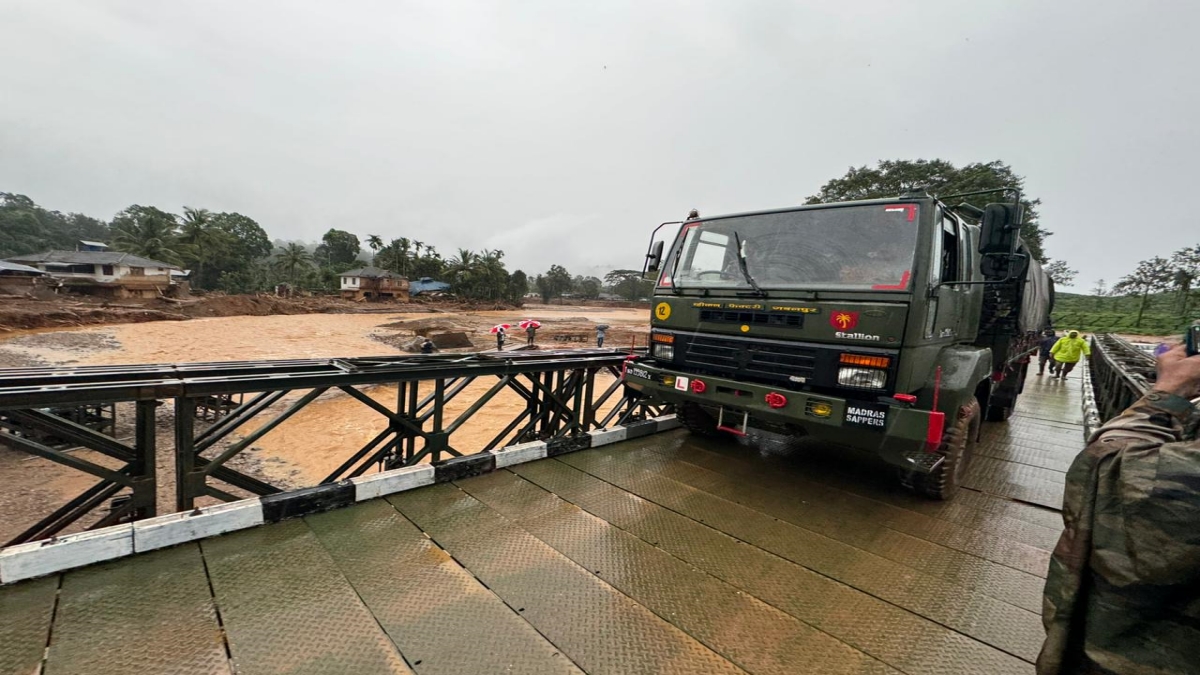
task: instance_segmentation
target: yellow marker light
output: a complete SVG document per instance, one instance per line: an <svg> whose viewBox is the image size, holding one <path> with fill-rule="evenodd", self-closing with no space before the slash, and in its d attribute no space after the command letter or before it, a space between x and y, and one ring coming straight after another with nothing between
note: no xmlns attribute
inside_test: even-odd
<svg viewBox="0 0 1200 675"><path fill-rule="evenodd" d="M890 364L890 358L886 356L873 356L850 354L841 354L839 359L842 364L879 368L887 368Z"/></svg>
<svg viewBox="0 0 1200 675"><path fill-rule="evenodd" d="M670 344L674 343L675 336L671 334L653 333L651 337L652 341L657 343Z"/></svg>
<svg viewBox="0 0 1200 675"><path fill-rule="evenodd" d="M739 328L743 333L748 332L749 332L750 328L749 325L743 325Z"/></svg>
<svg viewBox="0 0 1200 675"><path fill-rule="evenodd" d="M808 407L808 411L815 416L825 418L830 417L834 411L832 405L827 402L821 401L814 401L809 403Z"/></svg>
<svg viewBox="0 0 1200 675"><path fill-rule="evenodd" d="M673 386L675 382L675 377L672 375L664 375L663 378L663 384L669 386Z"/></svg>

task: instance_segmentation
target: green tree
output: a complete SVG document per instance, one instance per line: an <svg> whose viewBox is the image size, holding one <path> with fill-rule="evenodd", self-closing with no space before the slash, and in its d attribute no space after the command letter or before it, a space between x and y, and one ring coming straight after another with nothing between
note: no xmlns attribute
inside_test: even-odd
<svg viewBox="0 0 1200 675"><path fill-rule="evenodd" d="M1140 328L1150 293L1164 292L1170 288L1174 277L1174 272L1168 260L1157 256L1152 259L1140 262L1135 270L1121 279L1113 288L1114 293L1141 297L1134 327Z"/></svg>
<svg viewBox="0 0 1200 675"><path fill-rule="evenodd" d="M584 277L578 274L572 281L571 291L575 296L587 299L594 299L598 298L603 287L602 282L597 277Z"/></svg>
<svg viewBox="0 0 1200 675"><path fill-rule="evenodd" d="M1077 270L1070 268L1065 261L1046 259L1044 266L1044 272L1059 286L1070 286L1077 275Z"/></svg>
<svg viewBox="0 0 1200 675"><path fill-rule="evenodd" d="M367 236L367 245L371 250L373 254L372 257L372 265L375 265L375 260L378 256L379 251L384 247L384 243L382 239L379 235L372 234Z"/></svg>
<svg viewBox="0 0 1200 675"><path fill-rule="evenodd" d="M328 266L353 263L358 257L361 250L361 245L358 237L349 232L336 229L329 229L323 236L321 242L316 251L316 259L321 263Z"/></svg>
<svg viewBox="0 0 1200 675"><path fill-rule="evenodd" d="M1190 298L1194 281L1200 274L1200 245L1184 248L1172 254L1170 264L1174 270L1173 283L1176 290L1180 316L1186 319L1189 315L1190 307Z"/></svg>
<svg viewBox="0 0 1200 675"><path fill-rule="evenodd" d="M922 160L882 160L874 167L851 167L843 177L830 180L816 194L809 197L806 203L813 204L855 200L896 197L909 190L924 189L934 195L950 195L955 193L1011 187L1023 188L1024 178L1016 174L1008 165L998 161L967 164L959 168L942 159ZM1021 234L1032 255L1040 260L1044 257L1043 247L1044 239L1052 234L1039 226L1037 210L1041 200L1027 198L1023 199L1024 217ZM962 200L979 207L1001 199L1001 194L985 194L968 197Z"/></svg>
<svg viewBox="0 0 1200 675"><path fill-rule="evenodd" d="M273 247L270 239L264 229L253 219L236 212L224 212L211 215L211 221L213 226L229 235L229 255L239 260L250 261L264 259L270 255Z"/></svg>
<svg viewBox="0 0 1200 675"><path fill-rule="evenodd" d="M232 236L214 225L212 215L207 209L198 209L184 206L184 213L177 240L180 245L179 252L185 263L193 269L192 283L201 288L213 288L221 272L220 263L227 260L230 255L229 246Z"/></svg>
<svg viewBox="0 0 1200 675"><path fill-rule="evenodd" d="M516 270L509 276L507 298L510 303L520 306L524 304L524 297L528 290L528 282L527 275L521 270Z"/></svg>
<svg viewBox="0 0 1200 675"><path fill-rule="evenodd" d="M620 269L611 271L605 275L605 282L612 292L630 301L635 301L650 294L652 290L652 282L643 279L640 270Z"/></svg>
<svg viewBox="0 0 1200 675"><path fill-rule="evenodd" d="M544 276L545 279L544 286L539 285L539 290L543 297L543 301L547 302L552 299L560 297L571 290L573 279L567 270L563 267L559 265L552 265Z"/></svg>
<svg viewBox="0 0 1200 675"><path fill-rule="evenodd" d="M297 272L312 268L314 260L313 255L306 250L300 243L291 242L277 253L273 265L278 269L286 271L289 283L296 285Z"/></svg>
<svg viewBox="0 0 1200 675"><path fill-rule="evenodd" d="M114 218L112 228L113 246L116 250L156 260L178 265L184 262L180 251L184 246L178 239L178 222L176 216L153 207L134 205L118 213Z"/></svg>
<svg viewBox="0 0 1200 675"><path fill-rule="evenodd" d="M1099 279L1092 290L1092 292L1096 299L1095 308L1098 312L1101 308L1101 304L1103 299L1108 293L1106 282L1104 279Z"/></svg>
<svg viewBox="0 0 1200 675"><path fill-rule="evenodd" d="M80 240L107 242L111 236L108 224L95 218L75 213L65 214L38 206L28 196L11 193L0 192L0 258L23 254L43 252L50 250L74 250Z"/></svg>

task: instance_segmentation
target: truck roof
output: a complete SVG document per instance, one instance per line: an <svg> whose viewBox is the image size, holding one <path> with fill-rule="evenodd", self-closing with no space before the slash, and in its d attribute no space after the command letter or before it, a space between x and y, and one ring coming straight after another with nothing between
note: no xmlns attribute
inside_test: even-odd
<svg viewBox="0 0 1200 675"><path fill-rule="evenodd" d="M902 203L927 202L935 201L934 197L930 196L912 197L902 197L820 203L770 209L722 214L711 216L703 216L695 220L703 221L739 217L765 215L803 210L813 210L817 209L872 205L880 205Z"/></svg>

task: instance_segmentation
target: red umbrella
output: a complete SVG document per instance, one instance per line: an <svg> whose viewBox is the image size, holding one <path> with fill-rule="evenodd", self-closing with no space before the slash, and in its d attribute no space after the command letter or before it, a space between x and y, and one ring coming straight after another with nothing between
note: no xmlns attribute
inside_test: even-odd
<svg viewBox="0 0 1200 675"><path fill-rule="evenodd" d="M531 327L537 329L543 325L536 320L528 319L522 321L518 324L521 329L527 329Z"/></svg>
<svg viewBox="0 0 1200 675"><path fill-rule="evenodd" d="M502 329L507 330L512 326L509 324L499 324L492 327L490 331L492 334L496 334Z"/></svg>

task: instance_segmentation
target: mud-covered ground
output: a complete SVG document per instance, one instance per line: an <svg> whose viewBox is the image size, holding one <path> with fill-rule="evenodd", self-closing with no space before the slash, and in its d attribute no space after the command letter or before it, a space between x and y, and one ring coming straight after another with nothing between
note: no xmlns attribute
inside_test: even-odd
<svg viewBox="0 0 1200 675"><path fill-rule="evenodd" d="M463 311L415 306L396 306L394 312L214 317L63 329L42 329L0 332L0 368L58 365L100 365L393 355L414 349L421 336L452 332L464 335L471 346L452 350L466 352L496 349L491 327L499 323L513 324L509 350L525 344L525 334L515 326L521 319L534 318L543 324L536 337L539 347L556 349L593 346L597 322L610 325L606 346L644 345L648 328L648 309L536 305L522 310ZM230 462L230 466L282 486L299 487L316 484L385 427L385 418L345 393L334 391L325 394ZM89 475L0 446L0 479L8 488L0 494L0 544L95 483ZM482 449L524 406L523 399L504 391L453 434L451 444L466 454ZM173 410L166 404L158 409L158 481L161 486L173 486ZM466 409L492 382L477 381L446 407L447 420ZM128 440L133 434L133 404L118 404L118 436ZM242 428L247 435L302 394L295 392ZM368 396L394 406L396 387L384 385L367 389ZM159 512L173 511L173 495L168 488L160 491ZM86 450L73 450L81 457L112 468L113 461Z"/></svg>

